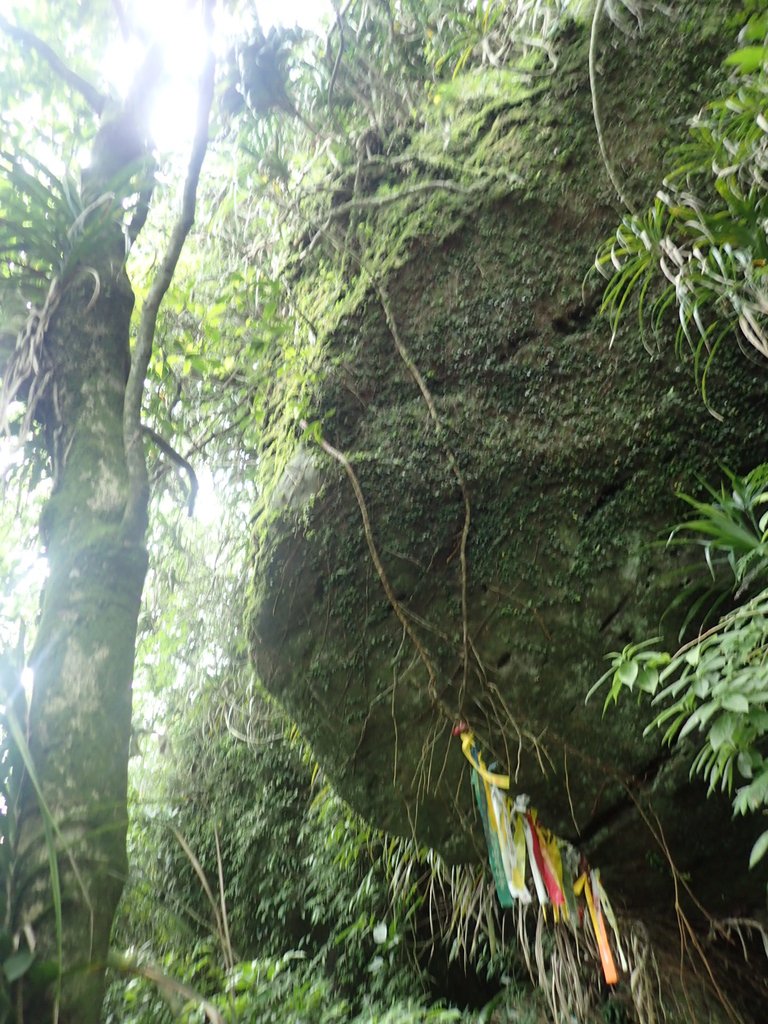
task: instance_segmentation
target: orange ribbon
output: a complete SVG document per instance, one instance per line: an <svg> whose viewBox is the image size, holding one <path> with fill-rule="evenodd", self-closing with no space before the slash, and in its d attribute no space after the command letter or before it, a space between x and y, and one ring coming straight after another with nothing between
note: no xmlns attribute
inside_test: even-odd
<svg viewBox="0 0 768 1024"><path fill-rule="evenodd" d="M574 885L574 891L578 895L584 890L586 900L601 959L601 963L606 983L614 986L618 981L618 974L606 931L601 909L596 907L589 875L585 871Z"/></svg>

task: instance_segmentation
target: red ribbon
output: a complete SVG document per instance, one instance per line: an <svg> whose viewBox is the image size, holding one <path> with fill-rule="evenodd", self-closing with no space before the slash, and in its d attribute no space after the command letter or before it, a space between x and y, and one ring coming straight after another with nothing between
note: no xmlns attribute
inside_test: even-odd
<svg viewBox="0 0 768 1024"><path fill-rule="evenodd" d="M559 884L541 848L537 824L530 811L525 814L531 830L533 851L535 860L551 901L553 905L560 906L565 905L565 899Z"/></svg>

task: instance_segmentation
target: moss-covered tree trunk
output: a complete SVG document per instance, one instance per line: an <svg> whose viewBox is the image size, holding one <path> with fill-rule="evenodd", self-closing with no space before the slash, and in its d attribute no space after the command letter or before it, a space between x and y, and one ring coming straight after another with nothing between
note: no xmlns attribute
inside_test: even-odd
<svg viewBox="0 0 768 1024"><path fill-rule="evenodd" d="M63 980L59 1021L81 1024L99 1020L105 962L111 925L125 874L126 784L131 715L131 685L137 617L147 562L144 544L124 539L121 526L128 490L122 423L133 295L123 270L102 268L100 298L89 311L90 280L68 293L50 327L47 341L54 371L57 422L54 428L58 479L43 519L50 569L32 662L35 679L29 724L31 754L45 802L58 827L63 919ZM25 875L19 885L18 923L31 922L40 956L55 959L57 941L48 864L37 797L27 785L19 862ZM47 1019L50 998L31 995L35 1021Z"/></svg>
<svg viewBox="0 0 768 1024"><path fill-rule="evenodd" d="M110 930L126 872L127 770L131 717L131 688L137 620L147 563L143 534L147 494L140 494L139 530L125 531L124 517L130 494L123 426L125 393L130 363L129 335L134 296L124 268L125 248L121 229L115 224L99 258L66 286L46 332L44 347L50 383L39 411L54 468L54 487L40 524L50 567L31 664L35 681L29 716L30 747L37 781L56 828L63 928L57 928L54 896L39 798L29 778L25 783L17 864L15 926L31 928L39 964L58 959L59 935L62 941L62 986L41 984L33 969L23 984L24 1021L52 1021L59 998L59 1024L95 1024L99 1019Z"/></svg>
<svg viewBox="0 0 768 1024"><path fill-rule="evenodd" d="M156 48L150 48L122 109L99 128L83 184L84 215L101 217L102 227L92 235L92 249L53 286L37 329L45 331L36 386L42 397L36 408L53 466L54 486L40 525L51 565L31 664L35 679L28 724L35 779L27 778L23 787L14 897L14 926L36 948L38 967L53 961L56 984L46 986L30 971L19 995L26 1023L99 1024L111 927L126 874L127 771L131 722L131 690L137 623L147 564L145 540L149 488L140 421L142 395L159 306L171 282L183 246L194 220L197 184L207 144L209 113L213 95L214 61L209 53L201 72L194 140L178 216L144 304L132 355L130 341L134 296L125 268L126 234L134 239L143 224L152 190L147 168L146 122L161 67ZM116 182L131 180L141 199L126 232L119 220L123 208L112 193ZM204 3L204 24L210 34L213 2ZM55 845L59 874L50 870L48 850ZM54 822L55 844L45 835L45 820ZM112 221L103 215L104 208L118 211Z"/></svg>

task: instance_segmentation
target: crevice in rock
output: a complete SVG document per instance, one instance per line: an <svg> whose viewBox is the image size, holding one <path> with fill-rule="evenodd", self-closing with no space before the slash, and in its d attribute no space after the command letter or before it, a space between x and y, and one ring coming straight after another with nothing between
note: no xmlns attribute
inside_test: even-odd
<svg viewBox="0 0 768 1024"><path fill-rule="evenodd" d="M629 794L638 794L651 786L662 769L674 754L668 751L663 751L653 758L630 779L624 783L627 795L597 814L582 828L579 837L569 839L574 845L583 847L590 843L592 839L600 833L616 825L629 814L636 810L635 799Z"/></svg>
<svg viewBox="0 0 768 1024"><path fill-rule="evenodd" d="M552 318L552 326L558 333L566 335L574 333L584 328L593 319L601 300L601 294L597 292L582 299L580 298L569 303Z"/></svg>
<svg viewBox="0 0 768 1024"><path fill-rule="evenodd" d="M594 503L588 510L584 518L585 523L591 519L626 487L631 481L631 475L627 472L625 466L625 471L610 483L603 487Z"/></svg>
<svg viewBox="0 0 768 1024"><path fill-rule="evenodd" d="M632 595L626 593L620 600L613 610L608 613L601 622L599 628L599 632L601 633L605 632L620 613L624 610Z"/></svg>

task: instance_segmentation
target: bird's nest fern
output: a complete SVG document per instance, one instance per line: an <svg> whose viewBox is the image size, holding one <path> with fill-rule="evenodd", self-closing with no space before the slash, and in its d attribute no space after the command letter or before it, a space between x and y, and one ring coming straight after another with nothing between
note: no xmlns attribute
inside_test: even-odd
<svg viewBox="0 0 768 1024"><path fill-rule="evenodd" d="M651 205L642 212L625 216L617 232L601 246L596 259L596 269L608 279L602 303L615 335L629 302L634 297L641 331L645 338L648 324L658 337L669 310L676 308L678 317L677 345L680 352L690 345L702 394L709 407L706 377L721 342L734 335L743 346L768 358L768 124L768 47L749 45L731 54L725 63L735 69L721 97L707 104L691 123L688 140L674 152L675 162ZM768 16L753 19L743 32L742 40L766 39Z"/></svg>
<svg viewBox="0 0 768 1024"><path fill-rule="evenodd" d="M22 437L28 432L40 400L51 384L51 370L46 359L44 342L50 321L68 287L86 275L94 283L89 305L97 300L101 285L98 268L106 255L114 255L115 239L119 238L130 196L136 194L137 167L130 167L97 195L90 195L77 176L69 173L60 176L30 153L0 153L0 309L4 320L16 333L16 347L2 370L3 383L0 395L0 430L7 431L10 406L24 393L27 408L21 428ZM125 249L120 258L127 254L128 237L125 233Z"/></svg>

